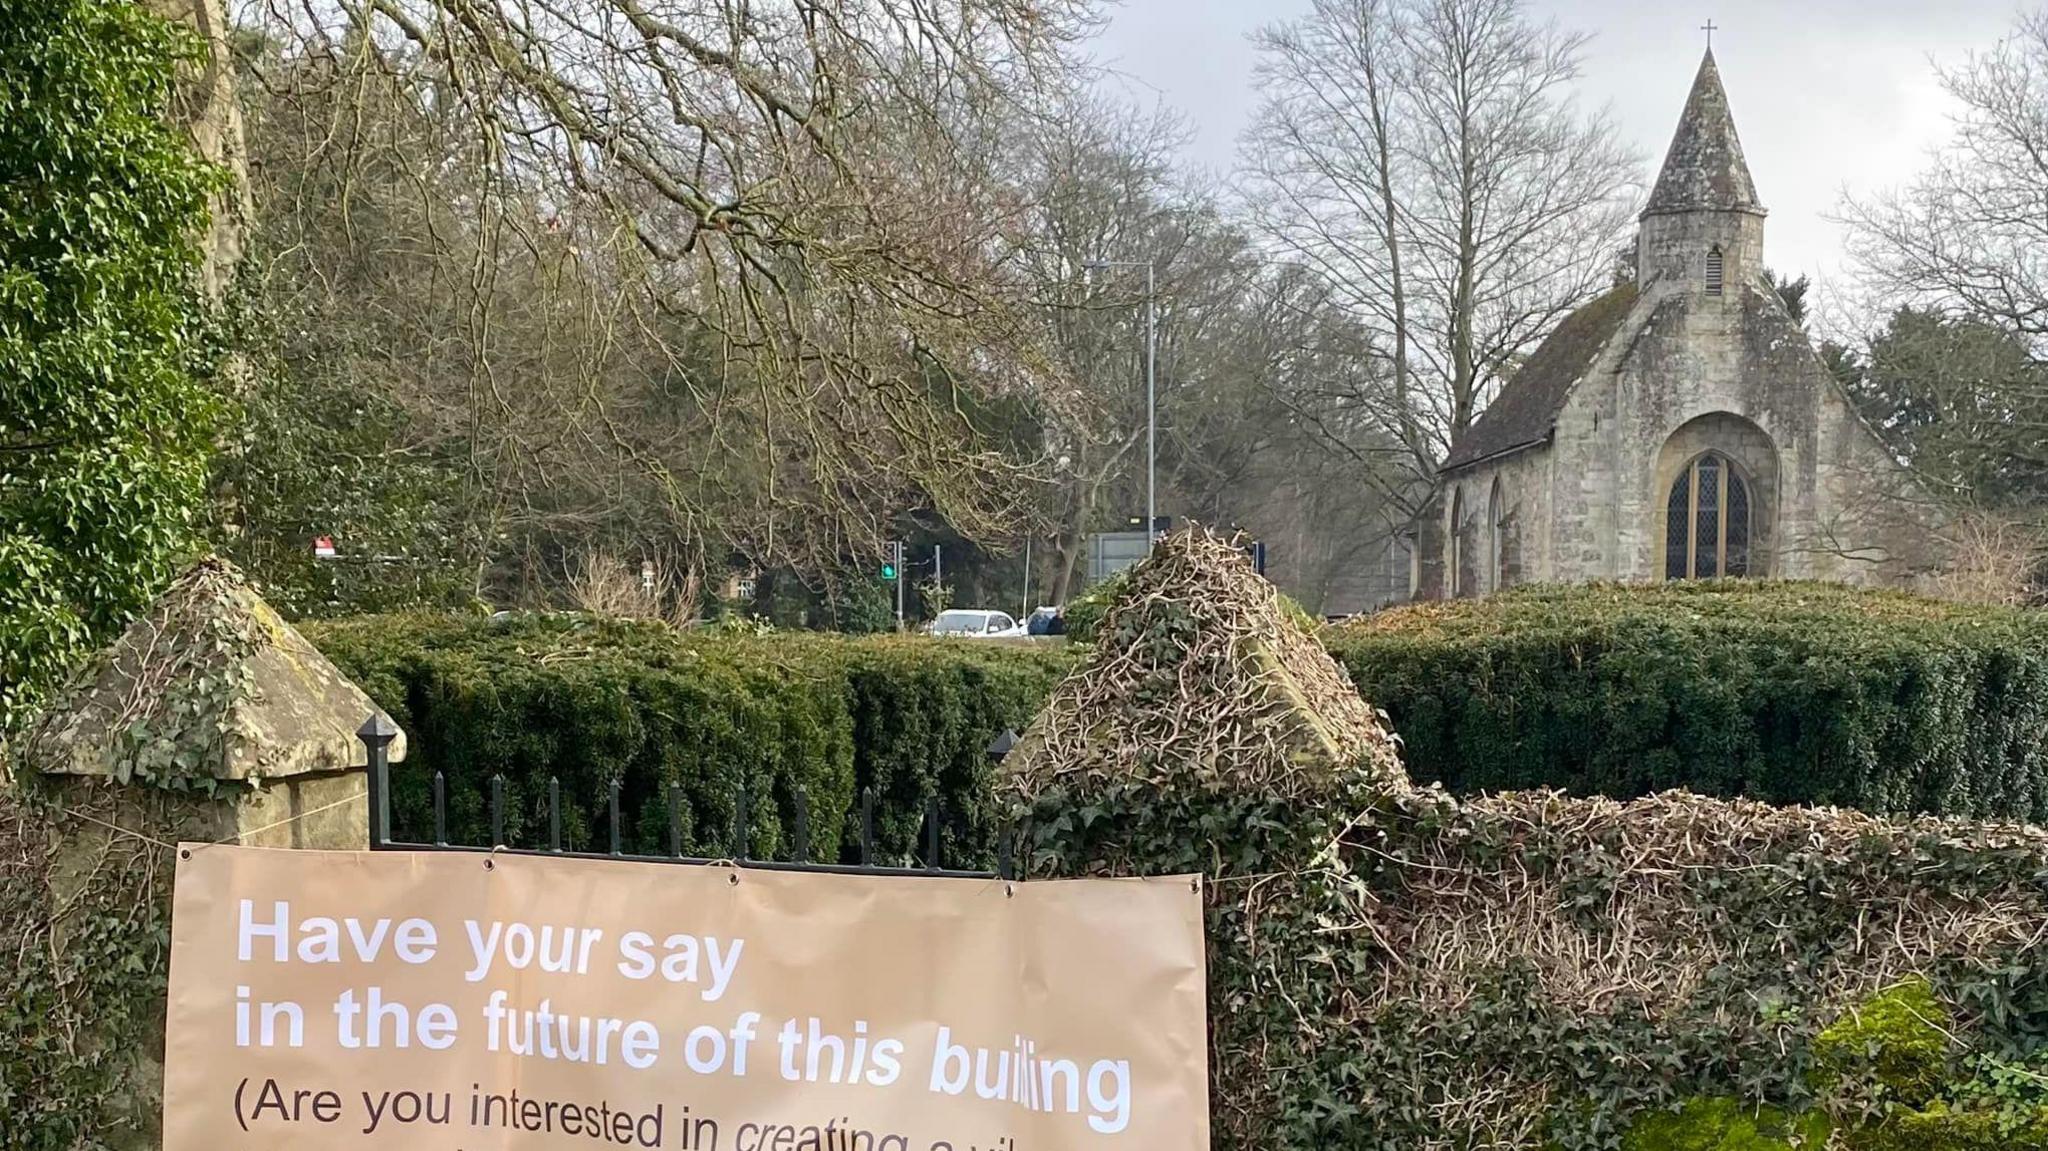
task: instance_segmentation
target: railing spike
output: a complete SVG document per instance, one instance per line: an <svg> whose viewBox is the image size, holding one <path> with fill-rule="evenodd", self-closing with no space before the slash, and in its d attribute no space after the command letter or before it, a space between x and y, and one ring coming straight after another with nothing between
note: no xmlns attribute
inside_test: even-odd
<svg viewBox="0 0 2048 1151"><path fill-rule="evenodd" d="M870 785L862 790L861 802L860 861L863 866L873 866L875 847L875 791Z"/></svg>
<svg viewBox="0 0 2048 1151"><path fill-rule="evenodd" d="M736 808L736 840L733 851L733 858L743 862L749 858L750 851L749 818L749 793L743 784L737 795Z"/></svg>
<svg viewBox="0 0 2048 1151"><path fill-rule="evenodd" d="M558 852L562 851L560 800L560 788L558 776L549 778L548 794L549 814L549 842L551 851Z"/></svg>
<svg viewBox="0 0 2048 1151"><path fill-rule="evenodd" d="M622 854L622 835L620 805L620 780L615 776L609 781L609 812L610 846L611 854L615 856Z"/></svg>
<svg viewBox="0 0 2048 1151"><path fill-rule="evenodd" d="M508 845L505 827L505 796L506 782L503 774L493 774L490 784L490 813L492 832L492 846L499 847Z"/></svg>
<svg viewBox="0 0 2048 1151"><path fill-rule="evenodd" d="M806 789L799 785L794 792L794 861L800 863L810 862L809 828L809 803Z"/></svg>
<svg viewBox="0 0 2048 1151"><path fill-rule="evenodd" d="M445 776L442 771L436 770L433 780L433 796L435 845L444 847L448 845L446 818Z"/></svg>
<svg viewBox="0 0 2048 1151"><path fill-rule="evenodd" d="M682 811L682 787L680 783L672 783L668 790L668 806L670 853L672 857L681 858L683 854L683 844L681 815Z"/></svg>

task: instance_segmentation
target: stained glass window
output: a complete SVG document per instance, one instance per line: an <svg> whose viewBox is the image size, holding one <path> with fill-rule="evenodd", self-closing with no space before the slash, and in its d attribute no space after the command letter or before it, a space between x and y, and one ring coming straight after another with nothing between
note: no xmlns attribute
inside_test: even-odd
<svg viewBox="0 0 2048 1151"><path fill-rule="evenodd" d="M1493 482L1489 495L1488 518L1489 543L1488 552L1488 578L1489 590L1499 590L1505 586L1505 509L1501 482L1497 477Z"/></svg>
<svg viewBox="0 0 2048 1151"><path fill-rule="evenodd" d="M1466 590L1462 570L1464 562L1463 534L1465 514L1461 490L1454 490L1451 508L1447 554L1448 573L1447 578L1450 594L1453 598L1462 596Z"/></svg>
<svg viewBox="0 0 2048 1151"><path fill-rule="evenodd" d="M1717 458L1710 455L1700 459L1695 466L1695 501L1693 553L1693 575L1697 578L1712 578L1719 575L1721 532L1720 480L1721 466Z"/></svg>
<svg viewBox="0 0 2048 1151"><path fill-rule="evenodd" d="M1706 453L1687 465L1675 480L1668 494L1665 569L1666 579L1737 577L1750 576L1754 512L1747 483L1727 458L1716 453Z"/></svg>
<svg viewBox="0 0 2048 1151"><path fill-rule="evenodd" d="M1667 507L1667 536L1666 579L1684 579L1690 575L1690 530L1693 468L1687 467L1672 486Z"/></svg>

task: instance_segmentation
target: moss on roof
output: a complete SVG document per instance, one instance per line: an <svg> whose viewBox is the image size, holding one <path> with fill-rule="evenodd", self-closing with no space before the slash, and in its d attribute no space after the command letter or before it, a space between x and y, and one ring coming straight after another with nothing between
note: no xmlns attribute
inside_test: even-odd
<svg viewBox="0 0 2048 1151"><path fill-rule="evenodd" d="M1504 387L1500 395L1453 445L1440 470L1451 471L1497 454L1542 442L1550 435L1556 418L1572 389L1628 315L1638 296L1636 285L1627 282L1581 306L1558 325Z"/></svg>

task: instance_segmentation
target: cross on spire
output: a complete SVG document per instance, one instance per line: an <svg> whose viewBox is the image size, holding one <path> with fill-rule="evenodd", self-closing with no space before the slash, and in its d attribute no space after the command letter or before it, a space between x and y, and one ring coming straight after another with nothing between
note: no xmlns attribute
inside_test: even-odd
<svg viewBox="0 0 2048 1151"><path fill-rule="evenodd" d="M1719 27L1709 18L1705 24L1701 28L1707 35L1707 48L1711 50L1712 33Z"/></svg>

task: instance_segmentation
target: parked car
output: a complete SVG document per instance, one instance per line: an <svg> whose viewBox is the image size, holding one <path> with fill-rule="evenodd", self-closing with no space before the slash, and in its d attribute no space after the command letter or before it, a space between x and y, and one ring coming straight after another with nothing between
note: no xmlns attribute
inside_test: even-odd
<svg viewBox="0 0 2048 1151"><path fill-rule="evenodd" d="M958 638L999 638L1022 637L1027 633L1025 627L1008 614L997 610L967 609L954 609L941 612L931 626L930 631L934 636Z"/></svg>

